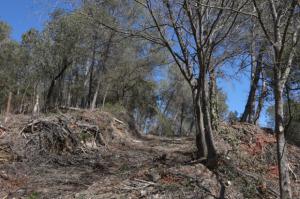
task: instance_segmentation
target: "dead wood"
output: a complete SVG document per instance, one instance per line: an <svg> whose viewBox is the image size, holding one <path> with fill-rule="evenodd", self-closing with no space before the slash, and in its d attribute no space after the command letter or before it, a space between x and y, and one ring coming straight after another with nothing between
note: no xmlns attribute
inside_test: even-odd
<svg viewBox="0 0 300 199"><path fill-rule="evenodd" d="M51 121L52 120L42 119L44 120L38 119L40 120L35 120L31 122L24 127L21 132L23 134L30 139L35 141L31 143L38 143L39 149L42 150L55 153L69 152L73 152L79 144L79 140L74 134L68 127L66 123L62 119Z"/></svg>
<svg viewBox="0 0 300 199"><path fill-rule="evenodd" d="M106 146L107 144L104 138L103 139L103 135L100 132L99 127L95 125L92 125L84 123L78 123L77 121L76 125L82 129L82 133L88 134L92 133L92 135L97 146ZM84 142L87 140L83 140Z"/></svg>
<svg viewBox="0 0 300 199"><path fill-rule="evenodd" d="M252 178L257 181L261 179L261 176L255 173L247 172L249 171L244 171L238 168L235 170L239 173L238 174L244 177L248 177ZM270 194L276 197L279 197L279 192L275 189L272 187L272 182L268 180L264 179L264 180L266 183L266 188L269 194Z"/></svg>
<svg viewBox="0 0 300 199"><path fill-rule="evenodd" d="M121 124L125 125L126 124L122 121L116 118L112 118L115 119L113 120Z"/></svg>

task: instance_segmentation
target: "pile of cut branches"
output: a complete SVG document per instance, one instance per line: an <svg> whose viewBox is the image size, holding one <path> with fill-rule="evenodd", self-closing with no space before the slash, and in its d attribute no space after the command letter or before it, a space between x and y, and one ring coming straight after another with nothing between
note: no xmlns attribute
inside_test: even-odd
<svg viewBox="0 0 300 199"><path fill-rule="evenodd" d="M27 140L26 147L32 146L34 151L38 151L47 152L55 154L69 153L73 153L77 151L77 149L83 150L83 148L87 147L91 147L86 143L92 143L92 147L106 146L107 144L104 138L97 125L88 124L88 123L70 119L66 117L47 117L30 121L21 131L21 133L26 140Z"/></svg>
<svg viewBox="0 0 300 199"><path fill-rule="evenodd" d="M88 141L91 141L90 138L92 138L92 141L97 146L106 146L107 144L100 131L98 126L85 123L80 122L76 122L75 126L80 128L81 131L80 136L80 140L86 145Z"/></svg>
<svg viewBox="0 0 300 199"><path fill-rule="evenodd" d="M65 152L72 152L79 145L79 141L77 137L68 127L67 122L59 118L54 119L43 119L35 120L29 123L22 129L21 133L24 137L28 139L27 145L32 145L38 146L40 150L59 154Z"/></svg>

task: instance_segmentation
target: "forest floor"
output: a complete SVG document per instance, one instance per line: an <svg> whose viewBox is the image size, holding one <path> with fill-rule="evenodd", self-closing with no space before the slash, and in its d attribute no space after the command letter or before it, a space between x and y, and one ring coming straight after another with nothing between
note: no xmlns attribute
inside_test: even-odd
<svg viewBox="0 0 300 199"><path fill-rule="evenodd" d="M203 165L194 160L195 145L193 137L177 138L167 138L150 135L144 136L139 136L124 118L118 119L109 113L80 111L80 112L52 114L33 120L28 116L20 115L13 118L5 128L0 128L0 198L81 198L181 198L278 198L278 170L276 166L275 141L274 136L269 134L255 126L238 124L230 126L222 126L216 143L221 154L217 168L210 170ZM300 172L300 149L289 144L291 177L295 199L299 198L300 188L299 176ZM98 133L102 134L99 139Z"/></svg>

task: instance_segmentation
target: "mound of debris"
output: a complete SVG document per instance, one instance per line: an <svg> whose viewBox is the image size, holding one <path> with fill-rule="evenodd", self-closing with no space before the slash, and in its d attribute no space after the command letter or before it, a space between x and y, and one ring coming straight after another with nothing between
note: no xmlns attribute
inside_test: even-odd
<svg viewBox="0 0 300 199"><path fill-rule="evenodd" d="M223 153L219 165L217 173L219 173L222 178L232 182L236 189L243 193L245 198L279 198L279 191L278 182L279 174L277 162L276 145L276 137L270 129L263 129L254 125L237 123L230 126L226 125L221 125L217 138L217 145ZM300 149L293 145L288 144L287 149L288 149L289 167L291 175L291 183L294 195L294 198L300 198L300 183L299 179L300 173Z"/></svg>
<svg viewBox="0 0 300 199"><path fill-rule="evenodd" d="M65 152L71 152L75 151L79 144L79 140L77 134L73 133L68 126L67 122L60 118L48 119L43 119L35 120L27 125L23 130L22 128L21 134L28 140L27 145L33 145L39 149L52 153L56 153L59 154Z"/></svg>
<svg viewBox="0 0 300 199"><path fill-rule="evenodd" d="M137 133L131 130L128 124L116 118L112 115L110 113L97 111L92 112L81 110L79 111L70 111L66 113L53 114L36 119L28 121L18 133L6 133L6 135L2 137L0 144L0 161L4 161L4 157L8 161L14 159L16 155L11 152L13 151L24 159L37 163L48 162L54 158L66 159L66 157L72 157L74 160L74 155L82 157L82 154L88 154L94 150L100 150L107 149L115 143L120 144L120 143L129 142Z"/></svg>

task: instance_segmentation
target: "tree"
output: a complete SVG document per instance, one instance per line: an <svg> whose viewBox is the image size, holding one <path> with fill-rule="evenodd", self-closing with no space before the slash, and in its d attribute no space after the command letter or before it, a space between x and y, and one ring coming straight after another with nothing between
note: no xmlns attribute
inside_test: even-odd
<svg viewBox="0 0 300 199"><path fill-rule="evenodd" d="M153 110L156 105L155 85L152 81L151 73L155 66L164 62L165 54L162 49L147 41L129 37L125 37L121 34L101 25L103 21L117 27L132 25L136 17L141 16L127 11L121 1L85 1L72 11L66 11L62 9L55 9L43 31L39 32L33 29L29 30L24 34L20 45L23 53L22 63L19 68L27 72L21 77L26 86L20 107L20 113L29 108L31 113L37 96L41 96L39 102L44 105L44 111L63 106L71 106L85 108L96 108L100 106L105 107L105 104L120 104L127 109L130 115L139 114L143 123L154 115ZM149 90L143 97L138 94L143 90ZM25 108L26 101L30 103L30 107ZM117 13L125 14L121 17Z"/></svg>
<svg viewBox="0 0 300 199"><path fill-rule="evenodd" d="M18 43L10 39L10 26L4 22L0 22L0 80L0 90L1 88L0 104L4 107L10 95L10 100L14 94L19 97L22 90L23 76L23 70L20 66L22 61L22 51ZM11 99L12 108L9 110L14 111L17 101Z"/></svg>
<svg viewBox="0 0 300 199"><path fill-rule="evenodd" d="M263 60L264 44L259 45L259 51L257 54L254 52L251 53L251 57L252 61L251 66L251 84L249 93L247 101L244 112L243 113L241 118L241 122L255 123L259 117L259 114L261 109L263 97L264 95L262 90L262 92L259 105L258 106L258 111L255 112L255 108L256 94L258 88L258 84L261 77L261 75L263 71ZM254 46L253 49L254 51L256 46ZM263 90L265 89L265 85L262 89Z"/></svg>
<svg viewBox="0 0 300 199"><path fill-rule="evenodd" d="M158 111L159 113L159 120L156 125L156 129L152 130L156 132L156 134L160 135L164 135L166 131L171 131L167 134L172 135L177 135L179 136L196 134L195 133L193 113L193 106L191 103L192 100L191 91L188 84L184 79L179 69L171 64L167 69L163 68L160 70L164 70L167 76L164 80L160 82L159 87L158 99L159 103ZM226 95L221 89L216 89L216 111L217 117L221 120L225 120L226 114L227 114Z"/></svg>
<svg viewBox="0 0 300 199"><path fill-rule="evenodd" d="M51 78L51 82L47 94L45 104L45 108L53 108L57 103L58 97L62 95L61 88L58 88L57 92L55 92L55 86L61 87L62 79L67 69L77 60L75 56L78 49L76 49L78 43L80 39L82 28L79 24L80 20L79 16L75 14L71 15L66 14L61 10L57 10L52 13L52 21L48 25L47 29L50 39L54 42L51 46L54 53L52 58L56 61L57 66L56 67L58 72L55 72Z"/></svg>
<svg viewBox="0 0 300 199"><path fill-rule="evenodd" d="M225 1L215 1L208 5L204 4L200 1L192 1L188 0L178 1L157 1L148 0L144 1L135 1L147 10L152 23L144 25L144 30L152 29L153 26L158 33L151 36L148 32L141 36L147 39L157 43L165 47L169 52L184 78L187 82L192 92L193 106L196 130L196 142L198 149L199 157L203 158L214 159L216 156L216 148L214 143L212 121L211 113L209 107L208 79L210 72L216 65L212 65L213 60L220 50L220 46L233 30L238 18L238 13L233 10L241 10L244 4L233 1L226 2L229 9L218 9L225 6Z"/></svg>
<svg viewBox="0 0 300 199"><path fill-rule="evenodd" d="M238 112L236 111L233 112L231 111L228 113L227 120L230 124L232 124L238 121L239 119Z"/></svg>
<svg viewBox="0 0 300 199"><path fill-rule="evenodd" d="M285 199L292 198L292 194L290 184L289 172L287 164L287 154L285 137L284 132L284 124L283 95L284 87L288 78L295 56L295 52L299 37L300 24L299 17L299 2L295 0L285 1L276 1L270 0L265 4L259 4L257 0L252 0L253 5L256 13L258 22L263 33L268 42L272 52L273 64L273 89L275 100L275 131L277 138L277 149L278 163L280 178L279 177L280 185L280 192L281 198Z"/></svg>
<svg viewBox="0 0 300 199"><path fill-rule="evenodd" d="M11 27L6 23L2 21L0 21L0 43L1 43L5 42L9 40L9 38L11 31Z"/></svg>
<svg viewBox="0 0 300 199"><path fill-rule="evenodd" d="M300 135L298 129L299 129L300 121L300 114L299 116L300 109L300 105L299 101L296 100L298 99L290 99L290 100L289 104L286 99L284 105L284 118L285 134L286 138L289 143L291 143L295 144L299 146L300 144ZM275 106L269 106L267 110L268 116L268 124L270 127L274 126L275 122Z"/></svg>
<svg viewBox="0 0 300 199"><path fill-rule="evenodd" d="M184 79L179 69L171 65L166 68L162 68L166 74L167 77L159 83L158 96L158 107L156 111L158 112L157 117L157 122L154 127L153 131L159 135L173 135L181 136L185 135L194 134L193 106L190 102L192 101L189 85L187 83Z"/></svg>

